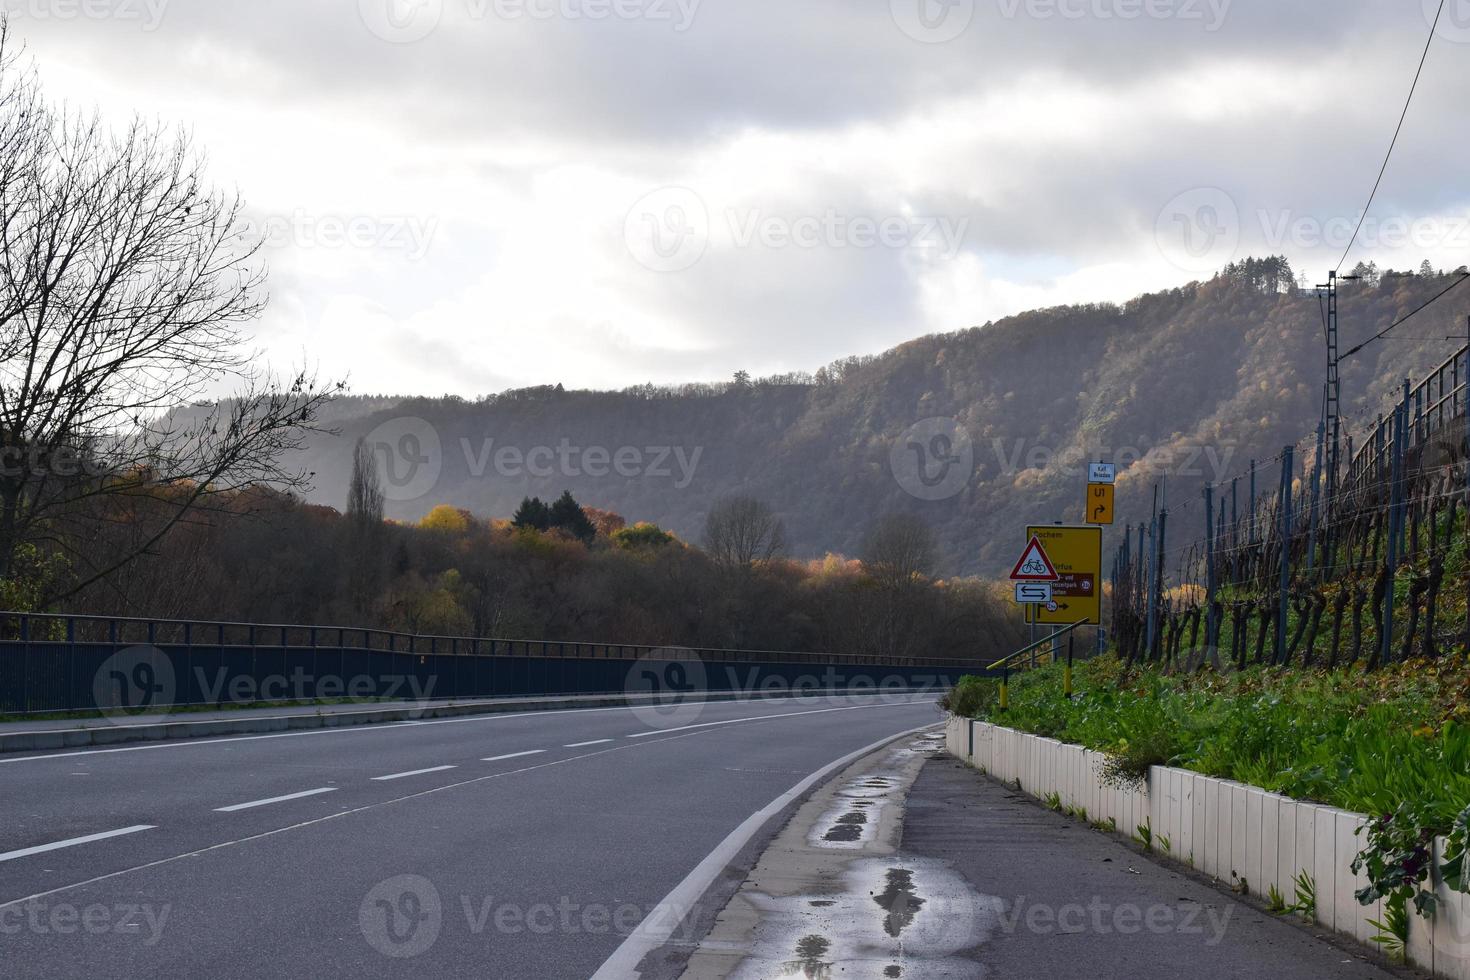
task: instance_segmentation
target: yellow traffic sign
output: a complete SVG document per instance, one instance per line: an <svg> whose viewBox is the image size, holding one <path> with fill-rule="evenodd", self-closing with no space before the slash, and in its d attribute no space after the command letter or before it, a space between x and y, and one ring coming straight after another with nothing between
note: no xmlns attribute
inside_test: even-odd
<svg viewBox="0 0 1470 980"><path fill-rule="evenodd" d="M1053 602L1043 605L1027 605L1027 622L1046 625L1069 625L1080 622L1101 626L1102 528L1097 526L1073 526L1042 525L1027 527L1028 538L1037 538L1051 560L1060 578L1053 586Z"/></svg>
<svg viewBox="0 0 1470 980"><path fill-rule="evenodd" d="M1115 485L1105 483L1091 483L1087 486L1085 523L1097 525L1110 525L1114 523Z"/></svg>

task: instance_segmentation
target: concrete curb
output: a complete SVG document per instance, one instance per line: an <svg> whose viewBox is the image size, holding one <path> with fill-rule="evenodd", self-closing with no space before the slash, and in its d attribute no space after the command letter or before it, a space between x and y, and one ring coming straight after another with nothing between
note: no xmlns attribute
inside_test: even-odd
<svg viewBox="0 0 1470 980"><path fill-rule="evenodd" d="M422 707L386 708L277 715L244 715L239 718L159 722L136 725L109 725L0 734L0 754L27 751L38 751L150 741L180 740L231 735L283 732L491 714L612 707L631 707L660 701L657 695L602 694L598 695L545 697L427 705ZM863 696L931 693L923 690L907 689L879 691L873 690L798 692L705 692L700 700L707 703L840 696Z"/></svg>

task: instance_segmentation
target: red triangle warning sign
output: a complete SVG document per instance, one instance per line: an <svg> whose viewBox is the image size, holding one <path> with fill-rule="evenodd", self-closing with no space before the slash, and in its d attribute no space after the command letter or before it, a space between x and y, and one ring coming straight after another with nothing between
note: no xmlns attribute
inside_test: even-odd
<svg viewBox="0 0 1470 980"><path fill-rule="evenodd" d="M1061 579L1037 536L1033 536L1012 571L1009 579L1017 581L1055 582Z"/></svg>

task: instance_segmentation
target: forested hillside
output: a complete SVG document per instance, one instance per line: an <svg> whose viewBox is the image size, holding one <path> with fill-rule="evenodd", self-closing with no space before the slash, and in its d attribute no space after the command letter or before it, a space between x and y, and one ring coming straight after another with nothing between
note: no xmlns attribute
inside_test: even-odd
<svg viewBox="0 0 1470 980"><path fill-rule="evenodd" d="M875 515L898 512L919 516L940 534L944 574L995 574L1013 557L1023 523L1079 519L1084 478L1077 465L1084 455L1119 462L1119 523L1146 516L1155 480L1167 474L1170 501L1196 498L1203 483L1243 473L1252 457L1267 458L1310 435L1319 417L1325 361L1322 312L1315 292L1298 287L1283 260L1250 260L1207 281L1137 298L1125 305L1055 307L905 344L875 358L853 358L809 375L670 389L647 387L619 392L565 391L554 385L482 398L349 399L334 407L337 435L316 437L298 463L316 474L311 501L342 507L356 439L370 435L388 451L428 459L438 438L438 479L389 494L388 515L414 521L444 502L487 516L508 517L527 494L551 498L568 489L582 502L698 540L708 508L720 496L741 492L767 501L784 517L791 555L855 554ZM1423 373L1454 349L1446 334L1464 334L1463 308L1451 295L1384 340L1369 346L1342 366L1344 409L1357 428L1377 414L1394 384ZM1364 281L1343 283L1340 305L1344 351L1452 283L1451 273L1382 273L1367 267ZM959 466L961 473L928 490L902 464L916 457L934 482ZM404 416L426 421L428 437L401 443Z"/></svg>

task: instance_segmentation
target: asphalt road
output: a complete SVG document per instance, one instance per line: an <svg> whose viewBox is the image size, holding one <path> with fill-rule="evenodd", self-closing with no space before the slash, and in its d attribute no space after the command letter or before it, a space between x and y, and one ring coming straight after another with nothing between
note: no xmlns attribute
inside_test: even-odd
<svg viewBox="0 0 1470 980"><path fill-rule="evenodd" d="M816 770L888 736L941 720L932 699L857 697L684 705L675 714L623 708L477 717L0 757L0 975L20 977L453 977L574 978L591 976L645 917L742 823Z"/></svg>

